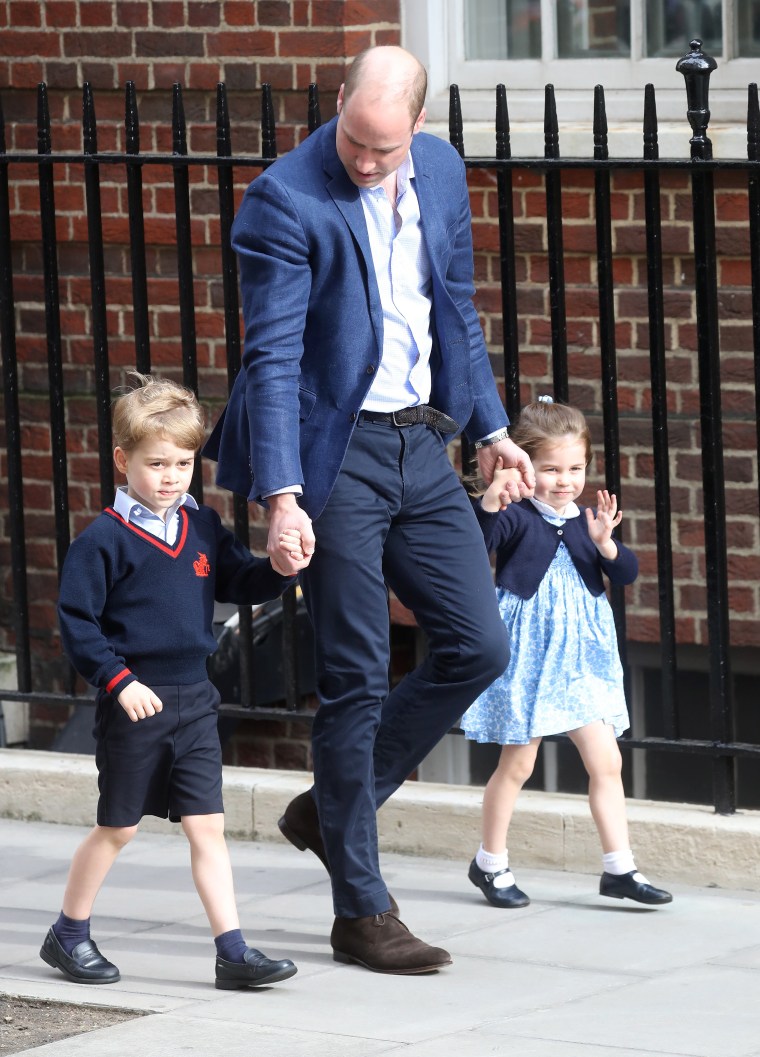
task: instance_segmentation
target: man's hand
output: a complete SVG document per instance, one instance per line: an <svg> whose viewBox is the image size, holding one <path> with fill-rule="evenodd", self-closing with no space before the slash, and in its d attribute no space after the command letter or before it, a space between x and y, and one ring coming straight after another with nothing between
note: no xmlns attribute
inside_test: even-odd
<svg viewBox="0 0 760 1057"><path fill-rule="evenodd" d="M500 455L497 459L492 482L481 498L481 506L485 511L495 513L507 507L513 501L507 489L510 482L517 484L522 483L522 473L516 467L506 468L502 466L502 459Z"/></svg>
<svg viewBox="0 0 760 1057"><path fill-rule="evenodd" d="M480 474L487 486L492 484L499 459L499 468L516 468L522 477L519 481L511 480L506 481L500 495L505 506L512 502L518 502L524 498L532 496L535 488L535 476L530 457L511 440L508 438L495 444L480 448L477 453Z"/></svg>
<svg viewBox="0 0 760 1057"><path fill-rule="evenodd" d="M134 681L118 694L117 700L132 722L135 722L153 716L162 711L162 701L154 694L150 688L138 681Z"/></svg>
<svg viewBox="0 0 760 1057"><path fill-rule="evenodd" d="M315 548L315 539L311 521L307 514L298 506L295 495L288 493L268 497L270 515L267 551L273 568L283 576L292 576L308 566ZM294 538L293 533L299 533L300 548L288 548L287 541Z"/></svg>

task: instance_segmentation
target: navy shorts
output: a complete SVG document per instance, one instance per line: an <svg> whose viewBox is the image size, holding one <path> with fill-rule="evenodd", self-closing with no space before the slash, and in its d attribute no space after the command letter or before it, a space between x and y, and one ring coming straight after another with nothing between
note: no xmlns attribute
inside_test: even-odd
<svg viewBox="0 0 760 1057"><path fill-rule="evenodd" d="M116 699L103 692L98 696L94 731L100 796L97 811L97 825L112 827L135 826L144 815L152 815L178 822L183 815L223 813L222 786L222 754L217 728L218 690L208 681L184 685L150 685L163 704L163 711L133 723Z"/></svg>

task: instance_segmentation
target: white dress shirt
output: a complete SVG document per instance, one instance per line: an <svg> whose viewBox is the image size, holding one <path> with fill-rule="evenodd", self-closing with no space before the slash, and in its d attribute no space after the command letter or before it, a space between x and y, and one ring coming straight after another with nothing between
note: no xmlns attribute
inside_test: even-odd
<svg viewBox="0 0 760 1057"><path fill-rule="evenodd" d="M123 519L152 534L171 546L176 542L179 525L178 510L182 505L186 505L191 509L198 510L198 505L194 498L188 493L183 494L171 507L167 509L165 520L149 510L140 500L132 498L128 495L126 486L121 486L117 489L114 501L114 509Z"/></svg>

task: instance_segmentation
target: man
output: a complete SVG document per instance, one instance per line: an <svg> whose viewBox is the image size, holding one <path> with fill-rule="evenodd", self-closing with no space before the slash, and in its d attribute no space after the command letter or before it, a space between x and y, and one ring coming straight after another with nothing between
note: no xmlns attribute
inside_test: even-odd
<svg viewBox="0 0 760 1057"><path fill-rule="evenodd" d="M303 591L314 628L320 705L313 726L314 789L290 803L279 826L290 841L319 855L331 874L336 919L330 936L335 958L386 973L427 973L451 962L448 952L421 942L406 929L382 879L378 862L376 810L411 773L474 699L507 666L508 648L480 530L444 446L462 428L480 447L481 471L490 482L497 458L524 473L504 502L527 495L533 484L531 462L510 440L472 298L471 220L463 162L448 144L421 133L426 73L414 57L399 47L376 47L355 58L338 98L338 116L251 183L234 224L232 241L239 257L246 326L244 364L206 452L219 460L218 483L270 506L269 551L283 573L301 572ZM387 585L414 614L427 636L430 655L389 693ZM304 558L281 559L273 551L283 530L301 531Z"/></svg>

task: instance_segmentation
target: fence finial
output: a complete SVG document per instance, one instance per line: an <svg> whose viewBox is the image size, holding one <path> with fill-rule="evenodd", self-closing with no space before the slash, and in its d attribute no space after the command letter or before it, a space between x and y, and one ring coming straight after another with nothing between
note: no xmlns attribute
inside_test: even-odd
<svg viewBox="0 0 760 1057"><path fill-rule="evenodd" d="M680 59L676 65L676 70L683 74L686 83L687 103L687 116L694 133L690 141L692 158L710 159L712 155L712 144L705 134L710 118L710 111L708 107L709 83L710 74L718 67L714 58L702 52L702 41L696 38L690 42L691 52Z"/></svg>

